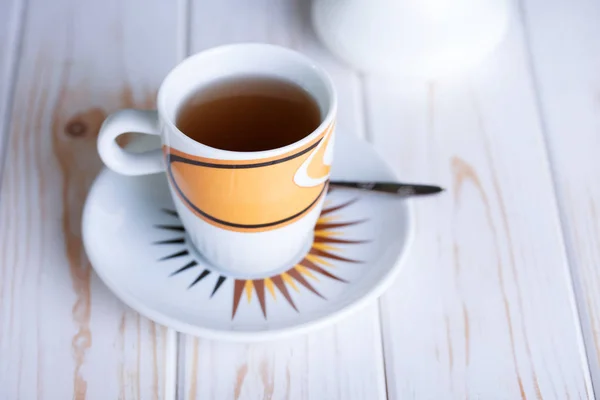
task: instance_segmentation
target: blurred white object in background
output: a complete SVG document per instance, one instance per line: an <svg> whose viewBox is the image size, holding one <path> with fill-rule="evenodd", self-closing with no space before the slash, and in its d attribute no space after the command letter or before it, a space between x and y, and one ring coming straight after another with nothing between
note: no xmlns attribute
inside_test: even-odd
<svg viewBox="0 0 600 400"><path fill-rule="evenodd" d="M314 0L312 11L313 22L317 34L333 53L357 69L365 71L385 74L436 77L462 71L476 64L496 47L506 33L509 17L509 0Z"/></svg>

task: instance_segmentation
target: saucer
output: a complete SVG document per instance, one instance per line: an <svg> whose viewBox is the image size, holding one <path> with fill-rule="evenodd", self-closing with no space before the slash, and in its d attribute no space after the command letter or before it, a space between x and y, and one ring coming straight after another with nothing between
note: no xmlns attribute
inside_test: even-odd
<svg viewBox="0 0 600 400"><path fill-rule="evenodd" d="M246 277L229 274L210 264L191 246L171 200L165 173L138 177L126 177L104 169L93 184L87 199L83 215L83 240L90 262L104 283L125 303L150 319L179 331L208 338L247 341L264 340L307 332L338 320L363 306L383 293L398 273L413 234L413 220L409 202L389 195L334 188L329 192L314 232L314 239L306 255L295 263L263 276ZM354 137L337 135L332 180L396 180L393 174L370 145Z"/></svg>

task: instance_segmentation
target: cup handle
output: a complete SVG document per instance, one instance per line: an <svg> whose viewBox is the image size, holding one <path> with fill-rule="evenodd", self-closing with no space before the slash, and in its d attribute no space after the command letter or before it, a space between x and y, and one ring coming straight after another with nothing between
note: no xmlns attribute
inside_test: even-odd
<svg viewBox="0 0 600 400"><path fill-rule="evenodd" d="M97 146L100 157L106 166L116 172L124 175L133 176L157 173L165 170L162 152L161 148L141 153L132 153L122 148L117 144L116 139L120 135L131 132L141 133L151 135L160 135L160 130L158 124L158 116L157 111L153 111L129 109L125 109L109 115L101 126L98 137Z"/></svg>

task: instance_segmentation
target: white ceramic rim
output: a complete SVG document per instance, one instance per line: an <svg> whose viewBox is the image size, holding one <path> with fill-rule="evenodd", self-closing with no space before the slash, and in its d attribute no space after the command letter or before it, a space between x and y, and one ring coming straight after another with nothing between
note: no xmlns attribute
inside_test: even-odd
<svg viewBox="0 0 600 400"><path fill-rule="evenodd" d="M218 158L229 159L258 159L274 157L292 151L309 143L322 133L333 121L337 112L337 97L332 80L327 72L305 55L284 47L262 43L238 43L211 48L193 55L185 59L170 71L163 81L159 89L157 99L157 107L160 118L169 128L173 132L194 150L189 152L196 154L205 154L209 151L216 153ZM237 51L241 48L248 50L257 50L268 51L275 55L281 55L292 58L312 71L327 91L327 111L320 124L313 132L298 141L283 147L263 151L251 152L239 152L214 148L200 143L188 137L177 128L167 109L167 92L170 86L176 84L177 76L186 65L210 56L220 55L224 56L228 53Z"/></svg>
<svg viewBox="0 0 600 400"><path fill-rule="evenodd" d="M168 315L145 306L143 302L126 292L118 289L105 274L94 268L95 272L114 294L127 305L146 317L161 324L174 329L179 332L209 339L243 342L253 342L273 340L309 332L341 320L350 314L363 308L372 300L381 296L385 291L395 280L402 268L415 235L414 210L411 200L405 200L402 205L407 209L406 239L398 253L396 262L378 282L360 298L329 314L295 326L269 331L263 331L249 332L245 331L217 330L201 327L181 321ZM88 226L86 221L90 212L87 201L82 216L83 227ZM385 171L395 177L385 161L384 162ZM83 239L85 244L85 229L84 227Z"/></svg>

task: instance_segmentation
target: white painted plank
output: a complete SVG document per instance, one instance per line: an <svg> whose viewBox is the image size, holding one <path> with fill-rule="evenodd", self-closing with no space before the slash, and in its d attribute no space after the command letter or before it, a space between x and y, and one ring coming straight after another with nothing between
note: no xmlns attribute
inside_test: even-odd
<svg viewBox="0 0 600 400"><path fill-rule="evenodd" d="M0 177L1 175L5 144L8 134L9 112L12 96L15 73L15 61L17 57L21 35L23 2L20 0L6 0L0 3Z"/></svg>
<svg viewBox="0 0 600 400"><path fill-rule="evenodd" d="M1 56L0 71L3 77L7 68L8 54L13 46L12 42L15 38L13 32L17 26L17 22L15 20L17 16L16 10L19 3L17 0L7 0L0 3L0 52ZM0 87L4 87L7 82L2 82Z"/></svg>
<svg viewBox="0 0 600 400"><path fill-rule="evenodd" d="M589 362L596 392L600 391L600 268L600 159L597 154L600 147L600 76L600 2L589 0L550 0L546 1L528 0L523 2L524 22L529 42L532 69L536 77L540 106L556 184L569 258L574 277Z"/></svg>
<svg viewBox="0 0 600 400"><path fill-rule="evenodd" d="M396 83L370 76L366 82L369 128L376 146L394 167L402 180L440 183L449 190L436 198L415 200L417 223L416 240L404 272L382 299L384 350L390 399L445 399L544 399L593 398L562 238L549 168L520 26L516 22L502 46L477 69L462 76L427 83L406 79Z"/></svg>
<svg viewBox="0 0 600 400"><path fill-rule="evenodd" d="M173 398L174 388L168 385L176 354L174 333L143 318L116 299L94 274L84 254L80 234L80 216L87 189L101 166L95 147L95 137L105 114L124 107L152 107L156 90L162 78L176 62L176 4L159 0L61 1L30 0L27 9L7 156L1 188L0 219L0 398L5 399L146 399Z"/></svg>
<svg viewBox="0 0 600 400"><path fill-rule="evenodd" d="M188 337L183 339L180 396L187 399L254 399L261 398L284 399L380 399L386 397L377 306L373 303L364 310L334 326L311 334L273 343L257 344L231 344ZM192 3L190 42L192 52L227 43L255 41L273 43L293 48L315 58L331 73L340 96L338 133L344 135L362 135L361 103L357 77L353 72L339 65L316 42L307 19L309 2L297 1L262 0L249 2L240 0L216 1L203 0Z"/></svg>

